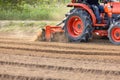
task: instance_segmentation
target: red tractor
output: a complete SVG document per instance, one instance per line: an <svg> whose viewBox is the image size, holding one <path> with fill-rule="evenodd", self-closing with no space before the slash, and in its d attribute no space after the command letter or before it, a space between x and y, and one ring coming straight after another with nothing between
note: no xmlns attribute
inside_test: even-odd
<svg viewBox="0 0 120 80"><path fill-rule="evenodd" d="M69 13L66 14L66 19L61 22L61 23L56 26L46 26L45 30L44 28L43 30L42 39L49 41L53 38L52 36L56 33L61 33L61 32L65 33L65 34L69 41L78 42L84 41L88 41L92 38L93 34L94 33L102 37L108 37L109 39L113 44L120 45L120 15L120 2L116 2L110 1L109 0L104 2L104 12L101 12L100 15L101 19L102 17L102 22L98 24L97 21L96 17L93 11L89 5L89 4L84 1L86 0L81 0L78 4L78 0L73 0L66 6L71 7L73 7L73 9L71 9ZM60 26L63 22L64 26Z"/></svg>

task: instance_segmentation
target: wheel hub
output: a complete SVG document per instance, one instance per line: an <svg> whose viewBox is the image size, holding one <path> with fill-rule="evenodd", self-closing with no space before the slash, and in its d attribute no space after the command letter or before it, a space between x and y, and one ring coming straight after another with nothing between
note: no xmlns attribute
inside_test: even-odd
<svg viewBox="0 0 120 80"><path fill-rule="evenodd" d="M120 42L120 28L114 28L112 31L112 37L114 41L119 42Z"/></svg>
<svg viewBox="0 0 120 80"><path fill-rule="evenodd" d="M84 28L83 25L83 21L81 20L82 19L77 16L74 16L70 18L68 22L68 31L71 36L76 37L80 36L82 33Z"/></svg>
<svg viewBox="0 0 120 80"><path fill-rule="evenodd" d="M80 23L79 25L78 23L78 29L82 28L81 27Z"/></svg>
<svg viewBox="0 0 120 80"><path fill-rule="evenodd" d="M118 33L116 33L116 37L120 37L120 34Z"/></svg>

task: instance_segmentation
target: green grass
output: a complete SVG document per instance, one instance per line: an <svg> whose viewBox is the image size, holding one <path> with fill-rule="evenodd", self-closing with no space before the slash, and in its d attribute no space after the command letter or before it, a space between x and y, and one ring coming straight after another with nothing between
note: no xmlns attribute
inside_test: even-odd
<svg viewBox="0 0 120 80"><path fill-rule="evenodd" d="M66 13L68 12L70 8L67 8L65 4L62 4L58 6L56 5L38 5L34 6L27 4L23 4L25 5L21 6L22 10L14 9L10 9L6 10L2 9L0 12L0 20L62 20L64 17L65 13Z"/></svg>

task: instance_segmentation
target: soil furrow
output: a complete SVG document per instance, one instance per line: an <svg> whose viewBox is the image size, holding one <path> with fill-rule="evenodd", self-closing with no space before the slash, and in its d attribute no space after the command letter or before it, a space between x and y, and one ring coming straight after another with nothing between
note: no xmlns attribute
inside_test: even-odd
<svg viewBox="0 0 120 80"><path fill-rule="evenodd" d="M18 76L6 74L0 74L0 80L67 80L65 79L59 79L49 78L37 77L24 76Z"/></svg>
<svg viewBox="0 0 120 80"><path fill-rule="evenodd" d="M48 65L44 65L30 64L21 63L13 62L8 62L0 61L0 65L9 65L13 66L26 67L26 68L29 67L39 68L44 69L53 70L57 71L55 70L62 71L75 72L85 73L83 72L87 73L86 72L88 73L97 74L112 75L115 75L120 76L120 71L114 71L108 70L104 70L90 69L79 68L67 67L58 66Z"/></svg>
<svg viewBox="0 0 120 80"><path fill-rule="evenodd" d="M104 56L98 55L83 55L71 54L67 55L69 54L58 54L60 53L55 54L51 53L50 54L43 52L39 52L41 53L37 52L31 51L33 52L29 51L16 50L15 49L13 53L13 50L7 49L0 49L0 60L6 60L7 59L8 61L9 58L13 60L13 58L12 58L9 57L15 55L13 56L20 56L35 57L48 58L57 59L70 60L74 60L79 61L80 60L87 61L85 60L89 61L93 61L93 62L97 60L97 61L102 62L116 63L120 63L119 60L120 62L120 57L119 56L103 55ZM18 57L17 57L18 59L20 58ZM24 60L23 58L22 60Z"/></svg>
<svg viewBox="0 0 120 80"><path fill-rule="evenodd" d="M107 70L111 70L115 71L120 69L120 63L113 62L109 61L105 61L101 62L103 61L88 59L89 60L82 59L76 60L63 58L59 58L45 57L34 57L30 56L16 55L9 55L5 54L7 55L0 55L0 61L10 62L9 61L16 63L20 63L31 64L46 65L62 66L66 67L70 67L77 68L82 67L88 69L94 69ZM103 65L106 67L101 66ZM48 61L49 59L49 63ZM94 65L91 65L92 64ZM107 66L108 65L110 66Z"/></svg>
<svg viewBox="0 0 120 80"><path fill-rule="evenodd" d="M46 47L59 48L67 49L71 49L80 50L78 49L83 50L96 50L109 51L120 51L120 49L117 48L115 49L110 48L112 49L105 48L101 48L91 47L88 48L80 46L79 47L77 46L71 47L73 46L67 46L67 44L65 45L61 45L47 44L42 42L38 43L28 42L22 41L18 41L12 40L14 41L8 40L3 40L5 41L1 40L0 39L0 43L4 44L2 43L7 44L21 45L26 45L38 47Z"/></svg>
<svg viewBox="0 0 120 80"><path fill-rule="evenodd" d="M39 52L53 53L67 54L74 54L87 55L107 55L116 56L120 56L120 52L118 51L108 51L94 50L90 50L92 51L88 50L73 50L75 49L71 50L73 49L67 49L69 50L65 49L53 48L49 48L37 47L31 46L17 45L6 45L8 44L4 45L6 44L2 44L1 43L0 48L4 49L8 49L17 50L15 49L20 50L32 51Z"/></svg>

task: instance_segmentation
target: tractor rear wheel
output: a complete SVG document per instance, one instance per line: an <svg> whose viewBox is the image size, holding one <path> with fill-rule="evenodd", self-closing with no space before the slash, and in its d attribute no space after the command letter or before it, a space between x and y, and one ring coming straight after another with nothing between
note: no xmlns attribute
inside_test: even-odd
<svg viewBox="0 0 120 80"><path fill-rule="evenodd" d="M76 42L84 41L87 42L91 37L92 39L92 25L90 15L85 11L81 9L77 9L77 10L69 15L66 20L65 23L64 30L65 28L65 33L69 41Z"/></svg>
<svg viewBox="0 0 120 80"><path fill-rule="evenodd" d="M113 44L120 45L120 22L116 22L115 24L112 24L108 31L108 37L111 43L112 42Z"/></svg>

